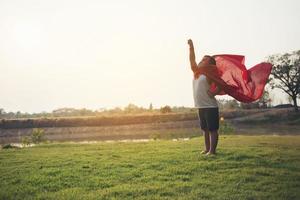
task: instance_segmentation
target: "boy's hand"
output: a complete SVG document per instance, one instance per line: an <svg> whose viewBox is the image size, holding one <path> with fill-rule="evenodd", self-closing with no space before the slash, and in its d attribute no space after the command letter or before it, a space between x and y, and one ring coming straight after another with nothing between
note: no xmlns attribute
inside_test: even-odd
<svg viewBox="0 0 300 200"><path fill-rule="evenodd" d="M193 42L190 38L188 41L188 45L191 47L189 48L193 47Z"/></svg>
<svg viewBox="0 0 300 200"><path fill-rule="evenodd" d="M215 95L209 90L207 90L207 93L210 98L213 98Z"/></svg>

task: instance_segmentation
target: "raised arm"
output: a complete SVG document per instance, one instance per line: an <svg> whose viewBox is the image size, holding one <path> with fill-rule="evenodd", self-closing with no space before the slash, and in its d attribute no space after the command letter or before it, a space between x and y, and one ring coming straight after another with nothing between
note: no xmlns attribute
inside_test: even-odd
<svg viewBox="0 0 300 200"><path fill-rule="evenodd" d="M197 68L197 64L195 59L195 55L193 43L191 39L188 40L189 50L189 58L192 71L193 71L194 73Z"/></svg>

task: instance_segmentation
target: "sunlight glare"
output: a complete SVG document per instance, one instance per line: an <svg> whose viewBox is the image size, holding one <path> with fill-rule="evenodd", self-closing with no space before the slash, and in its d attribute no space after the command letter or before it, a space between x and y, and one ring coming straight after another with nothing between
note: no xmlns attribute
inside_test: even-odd
<svg viewBox="0 0 300 200"><path fill-rule="evenodd" d="M41 30L40 28L37 24L31 23L26 22L28 23L21 22L23 23L16 24L16 25L14 28L14 36L17 48L20 50L26 51L30 51L34 53L34 51L37 51L39 47L41 47L42 38L41 37Z"/></svg>

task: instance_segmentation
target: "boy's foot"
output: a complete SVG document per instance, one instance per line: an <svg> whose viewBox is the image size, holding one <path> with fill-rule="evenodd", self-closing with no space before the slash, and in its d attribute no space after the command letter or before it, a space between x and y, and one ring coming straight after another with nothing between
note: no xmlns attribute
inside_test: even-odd
<svg viewBox="0 0 300 200"><path fill-rule="evenodd" d="M201 154L207 154L209 152L205 150L204 150L199 153Z"/></svg>
<svg viewBox="0 0 300 200"><path fill-rule="evenodd" d="M217 154L212 152L208 152L204 155L211 156L215 156Z"/></svg>

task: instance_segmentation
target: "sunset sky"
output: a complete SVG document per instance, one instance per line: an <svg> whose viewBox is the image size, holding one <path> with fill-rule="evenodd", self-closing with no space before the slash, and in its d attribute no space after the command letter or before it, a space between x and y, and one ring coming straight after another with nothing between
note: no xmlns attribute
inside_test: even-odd
<svg viewBox="0 0 300 200"><path fill-rule="evenodd" d="M0 107L8 111L36 112L47 111L63 107L86 108L91 109L122 107L130 103L146 107L152 102L155 108L165 105L178 106L193 106L192 83L192 73L189 67L187 39L193 38L196 50L196 56L198 60L205 54L241 54L246 56L246 66L249 68L265 59L268 55L289 52L300 49L300 1L294 0L250 0L246 1L236 0L219 1L207 0L181 1L161 0L142 1L136 0L117 1L85 0L0 0ZM273 94L277 99L275 103L286 102L286 96L273 90Z"/></svg>

